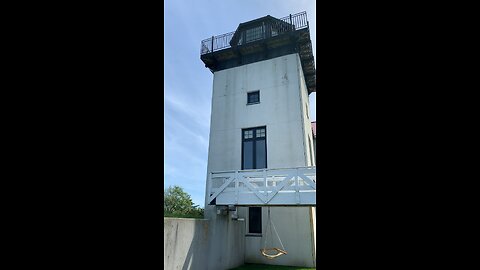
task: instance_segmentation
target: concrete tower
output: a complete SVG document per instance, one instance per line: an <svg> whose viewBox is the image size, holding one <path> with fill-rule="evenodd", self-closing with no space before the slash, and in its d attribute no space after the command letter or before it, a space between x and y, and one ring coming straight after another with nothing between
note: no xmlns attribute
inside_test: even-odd
<svg viewBox="0 0 480 270"><path fill-rule="evenodd" d="M205 215L210 221L209 263L206 269L228 269L247 263L257 263L314 267L316 263L315 220L315 195L316 187L314 141L309 113L309 94L316 91L315 67L306 12L279 19L269 16L240 24L234 32L218 36L202 41L201 59L214 75L208 161ZM273 259L266 258L259 252L265 245L285 248L288 253ZM274 224L273 232L270 222Z"/></svg>

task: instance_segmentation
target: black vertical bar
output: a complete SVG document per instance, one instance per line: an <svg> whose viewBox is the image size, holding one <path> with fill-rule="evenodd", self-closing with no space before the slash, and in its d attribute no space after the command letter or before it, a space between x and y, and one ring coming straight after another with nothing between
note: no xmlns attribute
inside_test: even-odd
<svg viewBox="0 0 480 270"><path fill-rule="evenodd" d="M214 36L212 36L212 49L211 47L213 53L214 50L213 44L214 42Z"/></svg>
<svg viewBox="0 0 480 270"><path fill-rule="evenodd" d="M261 128L265 130L264 133L264 137L261 138L264 143L263 152L264 150L264 169L268 168L267 167L267 154L266 143L267 145L266 138L266 127L263 127L265 128Z"/></svg>
<svg viewBox="0 0 480 270"><path fill-rule="evenodd" d="M290 13L290 24L292 25L291 28L293 26L292 21L292 15ZM294 28L290 29L293 30L293 29Z"/></svg>
<svg viewBox="0 0 480 270"><path fill-rule="evenodd" d="M242 131L241 138L242 138L241 143L242 144L241 147L241 168L243 171L244 167L244 131L242 128L241 133Z"/></svg>

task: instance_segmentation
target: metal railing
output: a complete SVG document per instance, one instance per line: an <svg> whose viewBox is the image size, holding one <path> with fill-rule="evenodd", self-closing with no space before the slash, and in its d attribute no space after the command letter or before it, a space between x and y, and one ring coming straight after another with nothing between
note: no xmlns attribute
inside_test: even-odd
<svg viewBox="0 0 480 270"><path fill-rule="evenodd" d="M286 17L278 19L283 22L274 22L267 25L263 25L262 33L260 37L256 37L249 40L243 36L236 45L242 45L252 41L263 39L283 34L289 32L301 29L308 27L308 23L306 11L295 14ZM236 31L212 37L201 41L201 55L221 50L226 49L231 47L231 41ZM252 30L254 29L246 29L248 30Z"/></svg>
<svg viewBox="0 0 480 270"><path fill-rule="evenodd" d="M215 51L231 47L230 46L230 42L235 32L236 31L228 33L222 35L216 36L202 41L202 46L201 53L202 55L208 53Z"/></svg>
<svg viewBox="0 0 480 270"><path fill-rule="evenodd" d="M210 203L217 198L217 204L248 205L262 205L277 204L284 205L315 204L316 180L316 167L300 167L296 168L276 169L245 170L218 172L210 172L207 181L208 203Z"/></svg>

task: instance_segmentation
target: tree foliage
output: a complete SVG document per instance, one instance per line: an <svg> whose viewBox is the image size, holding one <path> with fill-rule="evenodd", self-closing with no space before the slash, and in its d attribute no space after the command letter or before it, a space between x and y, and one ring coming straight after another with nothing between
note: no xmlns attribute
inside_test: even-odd
<svg viewBox="0 0 480 270"><path fill-rule="evenodd" d="M184 191L181 187L177 186L170 187L164 190L164 216L171 217L184 217L199 218L203 218L203 209L198 206L194 204L189 194Z"/></svg>

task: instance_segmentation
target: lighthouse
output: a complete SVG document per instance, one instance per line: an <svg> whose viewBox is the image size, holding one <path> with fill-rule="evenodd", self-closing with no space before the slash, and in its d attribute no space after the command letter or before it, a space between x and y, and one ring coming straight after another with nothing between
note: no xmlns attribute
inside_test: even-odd
<svg viewBox="0 0 480 270"><path fill-rule="evenodd" d="M316 173L314 135L309 114L309 95L316 90L316 73L308 22L306 12L279 18L267 16L239 24L235 31L206 39L201 42L201 59L213 75L213 85L205 203L205 218L209 219L208 265L204 269L229 269L247 263L253 263L316 267L316 255ZM273 247L282 252L278 254L267 254Z"/></svg>

